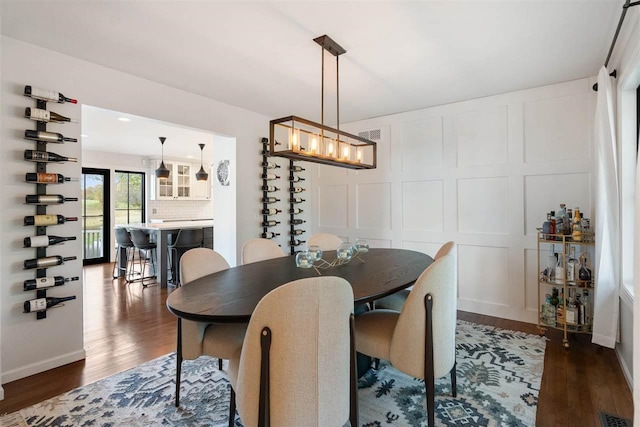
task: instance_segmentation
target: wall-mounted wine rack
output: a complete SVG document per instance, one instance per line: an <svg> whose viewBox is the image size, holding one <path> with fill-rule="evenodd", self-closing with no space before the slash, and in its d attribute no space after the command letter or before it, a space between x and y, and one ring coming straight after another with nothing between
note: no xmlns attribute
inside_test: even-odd
<svg viewBox="0 0 640 427"><path fill-rule="evenodd" d="M303 168L295 165L293 160L289 160L289 220L290 228L289 233L290 237L289 242L290 250L290 254L293 255L296 253L296 248L306 242L305 240L301 240L300 237L306 231L295 227L304 223L305 221L295 217L304 211L296 206L305 200L298 197L304 189L295 183L305 180L294 173L306 170ZM298 198L302 201L297 202Z"/></svg>
<svg viewBox="0 0 640 427"><path fill-rule="evenodd" d="M272 231L274 227L281 223L272 218L280 211L275 208L270 208L270 205L280 201L275 195L276 192L281 190L274 185L269 185L275 180L269 179L270 170L279 168L279 165L271 164L269 161L269 142L268 138L261 138L262 148L262 208L261 212L263 219L262 224L262 238L271 239L280 235L281 234ZM268 212L271 209L275 209L273 213ZM276 167L270 167L274 165Z"/></svg>
<svg viewBox="0 0 640 427"><path fill-rule="evenodd" d="M268 138L261 138L262 150L262 207L261 211L262 219L262 232L261 237L271 239L281 235L281 233L275 232L273 228L282 223L275 219L277 214L282 213L282 210L271 207L281 200L276 197L276 193L281 189L275 186L276 181L280 176L275 175L274 171L282 167L274 162L270 162L269 142ZM301 198L301 193L306 190L300 186L300 182L306 180L295 173L305 171L305 169L295 165L293 160L289 160L289 174L287 179L289 183L288 194L289 192L288 208L284 215L288 216L289 229L288 232L289 238L287 243L290 248L290 254L295 255L297 247L307 242L301 239L301 235L307 231L297 228L297 226L307 222L296 217L304 211L298 207L306 200ZM281 145L277 141L275 145Z"/></svg>
<svg viewBox="0 0 640 427"><path fill-rule="evenodd" d="M72 138L65 138L61 135L49 133L46 137L41 136L40 132L47 132L47 122L51 121L62 122L71 120L47 110L47 100L62 103L66 102L77 103L77 101L66 97L59 93L25 86L24 96L32 98L36 101L36 109L26 108L25 113L26 117L36 121L36 137L30 136L33 131L25 130L25 138L34 140L37 153L28 154L29 150L25 150L25 159L36 161L36 174L46 174L47 170L47 162L53 159L39 157L40 153L46 153L45 156L59 157L58 161L64 158L53 153L47 153L47 140L53 142L54 134L60 139L55 142L78 141ZM75 296L55 298L56 302L47 299L47 288L55 286L56 278L52 278L53 282L46 281L47 267L41 267L39 261L47 256L47 245L36 247L36 259L34 260L36 267L36 280L25 280L24 285L24 291L31 291L35 286L36 294L36 299L25 302L25 313L33 312L27 309L31 302L41 299L39 307L35 312L38 320L46 318L48 305L52 302L51 306L76 298ZM36 207L36 215L47 215L47 204L52 201L45 201L47 193L47 184L40 180L37 175L36 181L36 197L31 196L26 198L27 203L34 203ZM40 225L34 216L33 223L36 228L36 236L47 236L47 225ZM77 277L62 279L62 283L80 279ZM64 261L75 259L77 257L57 258L61 260L58 265ZM64 202L78 199L63 198L58 203ZM25 269L32 268L27 261L25 261ZM70 180L62 178L62 182ZM25 225L27 225L27 217L25 217ZM31 247L26 245L27 239L25 239L25 247ZM53 183L58 181L48 181Z"/></svg>

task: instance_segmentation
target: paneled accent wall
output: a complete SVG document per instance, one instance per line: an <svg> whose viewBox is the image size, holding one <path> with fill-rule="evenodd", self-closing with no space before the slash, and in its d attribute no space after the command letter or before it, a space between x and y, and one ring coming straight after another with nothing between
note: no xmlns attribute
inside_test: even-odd
<svg viewBox="0 0 640 427"><path fill-rule="evenodd" d="M367 120L341 126L352 134L379 128L381 136L378 147L378 170L352 171L324 166L312 166L313 223L317 232L330 232L350 241L360 238L368 239L372 247L393 247L411 249L434 255L442 243L453 239L458 246L459 309L535 323L537 311L537 278L538 274L536 228L541 226L548 211L558 209L561 202L572 208L579 206L587 217L593 217L592 172L592 126L596 94L591 90L592 78L569 82Z"/></svg>

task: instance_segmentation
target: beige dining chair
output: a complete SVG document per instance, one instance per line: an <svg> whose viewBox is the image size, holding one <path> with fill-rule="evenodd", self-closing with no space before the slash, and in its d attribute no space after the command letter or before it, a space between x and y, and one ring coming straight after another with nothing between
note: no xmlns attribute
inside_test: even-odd
<svg viewBox="0 0 640 427"><path fill-rule="evenodd" d="M245 427L276 426L342 427L348 419L353 427L358 426L355 351L353 339L353 292L349 283L342 278L327 276L297 280L278 287L263 297L253 312L242 347L229 362L229 379L232 386L230 407L229 426L234 426L235 407Z"/></svg>
<svg viewBox="0 0 640 427"><path fill-rule="evenodd" d="M329 251L336 250L343 242L341 238L336 235L328 233L317 233L310 236L307 241L307 246L318 246L324 251Z"/></svg>
<svg viewBox="0 0 640 427"><path fill-rule="evenodd" d="M286 256L280 247L273 241L269 239L259 238L248 240L243 246L242 251L242 263L243 265L270 259L282 257Z"/></svg>
<svg viewBox="0 0 640 427"><path fill-rule="evenodd" d="M410 287L409 289L405 289L383 298L375 301L375 308L396 310L397 311L401 311L404 304L410 292ZM457 264L457 253L456 246L454 241L449 241L441 246L434 258L435 261L445 255L453 254L456 259ZM456 275L456 287L457 285L457 273Z"/></svg>
<svg viewBox="0 0 640 427"><path fill-rule="evenodd" d="M176 359L177 357L176 382L176 391L175 406L179 407L180 385L182 361L186 359L195 359L202 355L217 357L219 369L222 369L222 359L229 359L235 352L241 348L247 324L228 323L224 324L199 322L178 318ZM195 248L184 253L180 260L180 279L183 287L187 285L197 279L229 268L229 265L222 255L208 248Z"/></svg>
<svg viewBox="0 0 640 427"><path fill-rule="evenodd" d="M434 427L435 379L450 374L451 378L453 398L457 393L456 377L455 344L457 305L455 275L456 264L454 253L440 257L425 270L416 281L405 303L401 312L390 310L373 310L360 315L355 320L355 338L357 351L371 357L389 361L398 370L414 377L425 380L428 426Z"/></svg>

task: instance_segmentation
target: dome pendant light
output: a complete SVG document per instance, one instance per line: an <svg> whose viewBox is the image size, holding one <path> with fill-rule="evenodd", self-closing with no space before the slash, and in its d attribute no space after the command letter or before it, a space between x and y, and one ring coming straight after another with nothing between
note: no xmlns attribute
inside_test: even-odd
<svg viewBox="0 0 640 427"><path fill-rule="evenodd" d="M158 169L155 170L155 174L157 178L162 178L167 179L170 175L170 171L165 165L163 159L163 148L166 137L159 137L160 141L162 145L162 158L161 163Z"/></svg>
<svg viewBox="0 0 640 427"><path fill-rule="evenodd" d="M201 150L201 166L200 170L196 173L196 179L199 181L206 181L208 178L208 173L204 170L203 165L203 150L205 146L205 144L200 143L202 144L198 144Z"/></svg>

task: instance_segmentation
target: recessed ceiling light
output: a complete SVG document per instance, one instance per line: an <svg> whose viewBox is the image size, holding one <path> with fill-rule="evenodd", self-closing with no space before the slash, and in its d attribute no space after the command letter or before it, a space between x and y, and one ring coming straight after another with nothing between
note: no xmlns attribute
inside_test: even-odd
<svg viewBox="0 0 640 427"><path fill-rule="evenodd" d="M117 119L124 122L128 122L132 120L131 119L124 117L120 117Z"/></svg>
<svg viewBox="0 0 640 427"><path fill-rule="evenodd" d="M87 138L89 136L85 134L81 134L82 139L83 138Z"/></svg>

